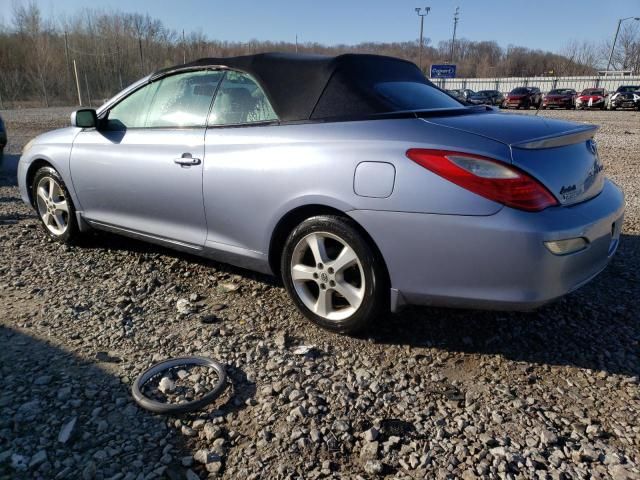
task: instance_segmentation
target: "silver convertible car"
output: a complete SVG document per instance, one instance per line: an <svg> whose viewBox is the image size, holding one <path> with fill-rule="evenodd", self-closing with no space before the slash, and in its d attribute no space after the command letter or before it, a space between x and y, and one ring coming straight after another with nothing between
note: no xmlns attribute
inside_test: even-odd
<svg viewBox="0 0 640 480"><path fill-rule="evenodd" d="M332 331L352 332L364 327L377 315L410 304L497 309L531 309L580 287L604 269L617 247L623 219L623 193L605 177L593 137L597 127L530 116L501 113L489 106L467 107L428 81L414 64L398 59L371 55L311 56L272 53L230 58L212 58L161 70L135 83L96 111L85 109L72 113L71 126L42 135L28 143L19 162L18 177L22 198L38 212L47 235L64 243L91 229L116 232L280 277L296 306L313 322Z"/></svg>

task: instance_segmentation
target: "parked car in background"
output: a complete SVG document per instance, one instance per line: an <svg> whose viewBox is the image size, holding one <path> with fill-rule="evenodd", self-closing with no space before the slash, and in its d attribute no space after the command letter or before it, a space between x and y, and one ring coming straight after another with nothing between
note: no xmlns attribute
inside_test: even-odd
<svg viewBox="0 0 640 480"><path fill-rule="evenodd" d="M492 100L492 105L498 106L502 105L505 99L505 97L500 91L496 90L485 90L482 92L484 92L490 96Z"/></svg>
<svg viewBox="0 0 640 480"><path fill-rule="evenodd" d="M536 87L516 87L507 96L504 106L509 109L513 107L518 109L522 108L527 109L531 107L539 108L542 102L542 95L540 89Z"/></svg>
<svg viewBox="0 0 640 480"><path fill-rule="evenodd" d="M464 102L467 102L469 97L476 93L472 90L468 89L454 89L452 90L446 90L449 94Z"/></svg>
<svg viewBox="0 0 640 480"><path fill-rule="evenodd" d="M610 97L607 105L609 109L614 110L621 108L635 108L640 110L640 86L620 86Z"/></svg>
<svg viewBox="0 0 640 480"><path fill-rule="evenodd" d="M550 91L545 95L544 95L541 108L543 109L548 108L561 108L570 109L575 108L575 102L577 94L576 90L569 88L560 88L558 89L554 89Z"/></svg>
<svg viewBox="0 0 640 480"><path fill-rule="evenodd" d="M492 105L492 98L484 92L476 92L469 96L467 102L474 105Z"/></svg>
<svg viewBox="0 0 640 480"><path fill-rule="evenodd" d="M7 137L6 128L3 120L1 116L0 117L0 156L2 156L7 143Z"/></svg>
<svg viewBox="0 0 640 480"><path fill-rule="evenodd" d="M72 113L71 126L40 135L26 145L18 165L17 177L22 199L37 212L44 233L57 242L72 242L80 232L92 229L115 232L281 277L294 304L314 323L335 332L352 332L371 325L374 318L409 304L512 309L531 309L575 290L603 270L617 249L625 207L621 190L605 177L594 138L595 126L524 115L506 115L486 106L466 106L431 84L414 63L390 57L352 54L330 57L289 54L260 54L240 57L206 59L157 71L132 85L97 110L85 109Z"/></svg>
<svg viewBox="0 0 640 480"><path fill-rule="evenodd" d="M597 108L603 109L606 107L608 94L607 90L603 88L589 88L583 90L576 99L576 109Z"/></svg>
<svg viewBox="0 0 640 480"><path fill-rule="evenodd" d="M504 100L502 93L496 90L483 90L478 92L477 92L469 97L468 102L474 104L480 104L496 106L501 106Z"/></svg>

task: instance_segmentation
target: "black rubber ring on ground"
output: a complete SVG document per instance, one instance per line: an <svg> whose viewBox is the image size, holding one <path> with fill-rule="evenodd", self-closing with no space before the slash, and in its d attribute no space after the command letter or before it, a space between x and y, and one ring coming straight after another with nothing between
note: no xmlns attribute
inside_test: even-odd
<svg viewBox="0 0 640 480"><path fill-rule="evenodd" d="M135 401L142 407L155 413L168 414L175 414L184 413L200 409L209 404L221 394L226 385L226 373L223 365L218 362L206 357L196 356L182 357L170 359L160 362L152 366L137 377L132 387L132 394ZM142 394L141 387L154 377L162 372L175 367L182 366L190 366L196 365L209 367L215 370L218 375L218 381L212 390L202 397L196 400L190 402L178 404L172 404L164 403L152 400Z"/></svg>

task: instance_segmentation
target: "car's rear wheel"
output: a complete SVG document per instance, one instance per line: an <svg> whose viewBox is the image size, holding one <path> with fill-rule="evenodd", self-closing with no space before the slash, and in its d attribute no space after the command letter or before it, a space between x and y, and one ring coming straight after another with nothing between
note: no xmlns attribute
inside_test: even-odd
<svg viewBox="0 0 640 480"><path fill-rule="evenodd" d="M325 329L341 333L354 333L363 329L379 314L387 310L388 289L386 288L385 271L375 252L351 220L340 216L322 215L307 219L292 231L285 244L281 264L281 269L284 285L297 307L309 320Z"/></svg>
<svg viewBox="0 0 640 480"><path fill-rule="evenodd" d="M53 240L63 243L70 243L78 234L78 228L75 216L75 209L67 189L62 179L56 170L50 167L42 167L36 172L32 185L34 204L45 231Z"/></svg>

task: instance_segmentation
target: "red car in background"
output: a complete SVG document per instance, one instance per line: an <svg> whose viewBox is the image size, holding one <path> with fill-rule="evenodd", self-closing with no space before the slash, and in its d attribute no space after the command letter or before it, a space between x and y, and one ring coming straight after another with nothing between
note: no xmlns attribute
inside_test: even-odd
<svg viewBox="0 0 640 480"><path fill-rule="evenodd" d="M532 106L536 108L540 107L542 100L542 95L539 88L535 87L516 87L508 95L503 105L506 108L514 107L518 109L523 108L528 109Z"/></svg>
<svg viewBox="0 0 640 480"><path fill-rule="evenodd" d="M561 88L557 89L554 89L550 91L544 96L541 108L543 109L548 108L561 108L570 109L575 108L575 103L577 94L576 90L568 88Z"/></svg>
<svg viewBox="0 0 640 480"><path fill-rule="evenodd" d="M582 91L576 100L576 108L579 109L592 108L596 108L605 109L605 108L609 94L606 89L602 88L589 88Z"/></svg>

